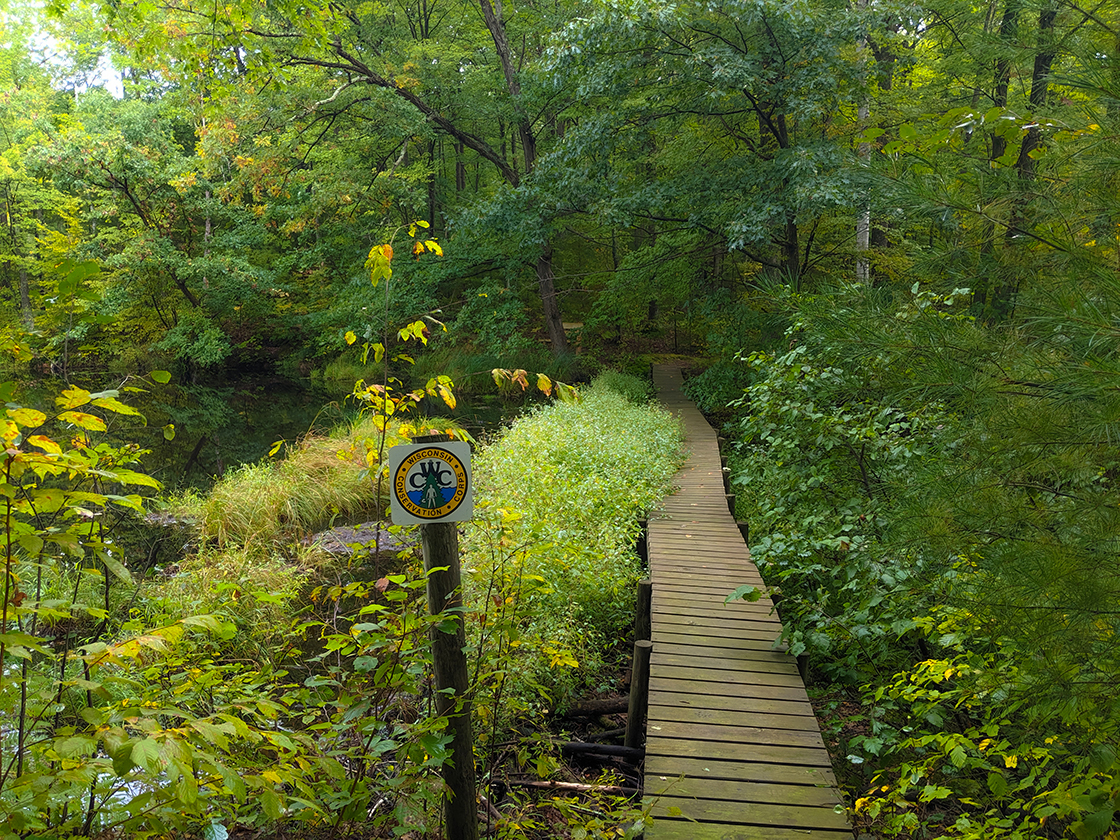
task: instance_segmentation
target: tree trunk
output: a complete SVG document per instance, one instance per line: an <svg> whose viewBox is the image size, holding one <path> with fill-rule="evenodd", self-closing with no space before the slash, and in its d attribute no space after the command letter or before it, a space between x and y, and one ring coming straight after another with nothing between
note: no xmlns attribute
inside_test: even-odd
<svg viewBox="0 0 1120 840"><path fill-rule="evenodd" d="M870 202L866 197L859 209L856 224L856 283L867 284L870 279L870 263L869 256L871 221ZM869 117L869 107L866 98L858 105L858 122L860 127L865 127ZM870 161L870 143L865 141L859 144L858 152L861 165L866 167Z"/></svg>
<svg viewBox="0 0 1120 840"><path fill-rule="evenodd" d="M992 278L997 275L990 264L994 258L994 246L996 235L994 223L985 223L984 235L979 248L980 260L973 295L973 311L986 322L997 318L994 301L1003 296L1002 285L998 280L993 283ZM1011 50L1013 39L1017 36L1020 0L1007 0L999 31L1000 44L1005 53ZM994 107L1006 107L1012 62L1005 54L996 61L994 77L993 102ZM992 132L989 160L994 164L1006 153L1007 143L1004 138Z"/></svg>
<svg viewBox="0 0 1120 840"><path fill-rule="evenodd" d="M553 354L559 356L569 352L569 347L563 326L554 284L551 246L546 244L544 252L538 260L537 265L537 276L546 327L551 344Z"/></svg>
<svg viewBox="0 0 1120 840"><path fill-rule="evenodd" d="M506 33L500 15L500 3L497 13L489 0L479 0L479 5L496 50L517 117L517 134L521 145L526 177L531 173L535 165L537 154L537 141L530 118L525 111ZM538 260L536 270L545 323L553 354L558 356L570 352L563 325L555 289L551 242L546 239L543 245L543 251Z"/></svg>
<svg viewBox="0 0 1120 840"><path fill-rule="evenodd" d="M792 211L787 211L787 217L785 227L785 235L782 241L783 268L787 275L789 282L795 289L799 289L800 267L799 238L797 222Z"/></svg>
<svg viewBox="0 0 1120 840"><path fill-rule="evenodd" d="M1020 10L1020 0L1007 0L1000 28L1000 41L1004 50L1009 51L1018 32L1018 18ZM998 107L1006 107L1011 69L1011 59L1005 55L997 60L995 72L995 83L993 95L993 106ZM992 134L991 160L995 161L1002 157L1006 150L1007 143L1002 137Z"/></svg>
<svg viewBox="0 0 1120 840"><path fill-rule="evenodd" d="M34 313L31 305L30 296L30 287L29 274L26 265L21 265L19 275L19 291L21 318L25 328L31 331L34 327Z"/></svg>
<svg viewBox="0 0 1120 840"><path fill-rule="evenodd" d="M1033 64L1031 88L1029 99L1033 112L1032 127L1028 129L1021 142L1016 168L1020 185L1020 190L1013 203L1005 236L1008 243L1013 244L1016 238L1022 236L1030 225L1027 215L1032 191L1030 185L1035 179L1035 161L1032 155L1041 145L1041 134L1038 125L1038 110L1045 107L1048 97L1048 81L1055 55L1053 32L1057 11L1053 5L1040 11L1038 31L1038 51ZM1011 315L1014 305L1014 298L1019 289L1019 281L1004 282L994 290L992 304L994 315L1001 320Z"/></svg>
<svg viewBox="0 0 1120 840"><path fill-rule="evenodd" d="M871 220L870 199L865 197L859 209L856 222L856 283L867 284L870 279L870 266L869 253ZM870 113L867 90L861 94L861 99L857 108L857 127L862 130L866 129ZM865 86L867 81L867 39L862 37L857 41L860 54L861 74L864 78ZM858 144L858 154L861 166L866 168L870 161L870 142L865 141ZM857 0L857 5L861 10L866 8L868 0Z"/></svg>

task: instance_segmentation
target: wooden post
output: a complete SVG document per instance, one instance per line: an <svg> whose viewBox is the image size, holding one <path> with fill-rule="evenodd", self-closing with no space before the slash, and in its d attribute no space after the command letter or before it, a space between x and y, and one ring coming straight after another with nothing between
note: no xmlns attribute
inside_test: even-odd
<svg viewBox="0 0 1120 840"><path fill-rule="evenodd" d="M648 703L650 668L650 661L653 645L651 641L645 640L634 641L633 659L626 733L624 742L626 747L636 749L641 745Z"/></svg>
<svg viewBox="0 0 1120 840"><path fill-rule="evenodd" d="M733 518L735 514L736 494L732 493L726 493L725 495L730 513Z"/></svg>
<svg viewBox="0 0 1120 840"><path fill-rule="evenodd" d="M638 581L637 599L634 630L635 641L649 641L651 637L652 584L650 579L646 578Z"/></svg>
<svg viewBox="0 0 1120 840"><path fill-rule="evenodd" d="M449 717L448 728L452 734L451 761L443 765L442 772L448 791L444 806L448 840L478 840L476 787L467 662L464 650L466 643L461 613L451 613L456 629L451 634L432 627L431 639L436 690L436 711ZM420 526L429 608L433 615L450 608L461 607L460 569L457 528L454 523L437 523ZM443 567L444 571L431 571Z"/></svg>
<svg viewBox="0 0 1120 840"><path fill-rule="evenodd" d="M639 523L640 530L635 543L635 550L642 562L644 566L648 567L648 520L640 520Z"/></svg>
<svg viewBox="0 0 1120 840"><path fill-rule="evenodd" d="M750 527L748 522L742 521L736 521L736 524L740 532L744 542L749 546L750 545L749 534Z"/></svg>
<svg viewBox="0 0 1120 840"><path fill-rule="evenodd" d="M433 626L431 636L437 713L448 716L448 731L452 734L451 761L443 765L442 774L448 789L444 808L447 840L478 840L477 798L469 693L469 677L465 652L465 632L461 611L448 614L455 628L450 634ZM427 580L427 594L430 614L434 615L461 607L461 570L459 557L457 525L451 521L420 525L422 551ZM414 443L437 443L445 441L446 436L433 436L415 438Z"/></svg>

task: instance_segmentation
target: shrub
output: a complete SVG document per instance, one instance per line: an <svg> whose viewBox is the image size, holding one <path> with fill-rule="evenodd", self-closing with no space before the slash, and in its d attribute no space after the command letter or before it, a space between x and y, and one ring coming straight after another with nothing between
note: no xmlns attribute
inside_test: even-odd
<svg viewBox="0 0 1120 840"><path fill-rule="evenodd" d="M613 391L622 396L632 403L640 405L649 402L653 397L653 386L648 380L633 375L612 370L605 370L596 376L593 382L593 387L601 387Z"/></svg>
<svg viewBox="0 0 1120 840"><path fill-rule="evenodd" d="M603 663L603 651L630 626L640 562L633 549L640 519L670 490L670 481L680 462L680 426L658 406L635 405L600 381L585 389L579 403L558 403L543 407L518 420L473 462L476 479L475 520L466 528L464 572L467 602L479 607L473 642L494 661L510 656L491 689L501 691L510 674L512 694L528 704L539 700L561 706L575 688L594 679Z"/></svg>

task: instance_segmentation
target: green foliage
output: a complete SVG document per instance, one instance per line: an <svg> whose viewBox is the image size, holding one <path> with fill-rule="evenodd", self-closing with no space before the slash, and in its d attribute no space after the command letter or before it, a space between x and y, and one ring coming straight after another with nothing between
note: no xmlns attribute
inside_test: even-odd
<svg viewBox="0 0 1120 840"><path fill-rule="evenodd" d="M896 302L867 289L846 289L821 298L794 297L789 351L746 355L758 378L741 399L732 482L751 491L739 494L740 511L752 524L752 551L778 601L793 653L807 652L818 671L860 693L867 729L843 743L856 784L869 786L855 813L866 827L907 837L937 823L948 837L1028 837L1043 823L1048 834L1099 837L1107 833L1113 817L1113 759L1118 742L1113 698L1102 692L1120 669L1112 651L1114 597L1099 548L1113 531L1115 442L1097 413L1112 403L1104 384L1113 361L1096 353L1078 318L1055 307L1019 329L993 332L967 314L968 292L933 293L916 286ZM1098 306L1109 307L1111 286L1098 286Z"/></svg>
<svg viewBox="0 0 1120 840"><path fill-rule="evenodd" d="M542 703L561 707L577 687L594 682L610 644L630 625L640 562L633 550L638 520L662 498L680 461L680 427L659 408L632 403L600 382L581 392L580 402L546 405L521 418L475 458L476 514L464 537L464 577L467 601L480 610L469 625L472 642L494 673L484 690L495 700L479 704L480 715L503 715L500 699L516 708ZM488 731L495 721L483 719Z"/></svg>
<svg viewBox="0 0 1120 840"><path fill-rule="evenodd" d="M504 360L519 359L532 347L532 343L525 335L528 324L524 305L514 290L495 283L486 283L473 289L463 304L453 325L453 332L460 340L468 339L485 352ZM495 363L492 367L503 366Z"/></svg>
<svg viewBox="0 0 1120 840"><path fill-rule="evenodd" d="M860 367L838 367L827 347L801 344L784 353L753 353L740 362L756 371L756 380L733 407L747 408L745 418L729 426L739 441L731 464L733 488L742 488L739 512L752 524L752 554L771 586L777 586L793 654L823 655L820 664L836 678L859 683L889 661L894 639L910 625L915 583L921 580L926 557L909 551L903 564L884 545L899 486L906 486L916 460L953 446L944 440L945 410L936 404L891 406L876 377L886 358L864 358Z"/></svg>
<svg viewBox="0 0 1120 840"><path fill-rule="evenodd" d="M592 381L591 385L592 389L602 388L623 396L627 401L636 405L643 405L650 402L653 398L654 394L652 383L645 379L629 374L611 370L605 370L598 374Z"/></svg>

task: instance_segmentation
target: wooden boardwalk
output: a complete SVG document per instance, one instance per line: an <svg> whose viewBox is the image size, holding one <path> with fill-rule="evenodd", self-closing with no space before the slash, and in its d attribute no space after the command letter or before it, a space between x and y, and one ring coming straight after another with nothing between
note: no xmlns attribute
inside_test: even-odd
<svg viewBox="0 0 1120 840"><path fill-rule="evenodd" d="M680 369L655 365L654 382L663 405L682 419L691 456L675 479L680 489L649 524L648 551L652 584L652 653L644 783L646 796L655 798L654 823L646 831L647 840L773 840L853 837L846 817L833 809L840 802L827 753L795 662L787 653L771 649L782 629L769 599L724 605L725 597L741 584L763 585L727 504L716 434L693 404L682 395Z"/></svg>

